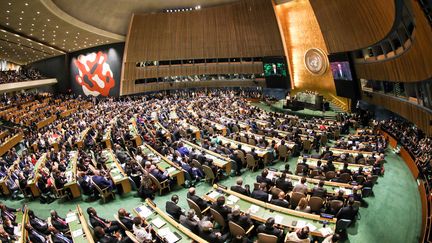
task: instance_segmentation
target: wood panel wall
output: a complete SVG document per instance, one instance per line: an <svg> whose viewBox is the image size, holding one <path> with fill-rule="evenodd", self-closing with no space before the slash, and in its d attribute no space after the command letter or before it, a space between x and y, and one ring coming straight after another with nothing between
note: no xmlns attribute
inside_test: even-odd
<svg viewBox="0 0 432 243"><path fill-rule="evenodd" d="M189 82L163 82L144 84L136 84L133 88L132 93L140 93L167 90L187 89L194 88L213 88L236 87L266 87L266 83L265 80L252 81L248 80L240 81L231 81L233 80L225 81L219 80L217 81L211 81Z"/></svg>
<svg viewBox="0 0 432 243"><path fill-rule="evenodd" d="M415 20L414 40L410 48L401 55L393 59L371 63L359 63L355 64L356 73L359 78L374 80L378 80L404 82L413 82L426 80L432 77L432 32L431 27L420 7L418 2L414 0L410 0Z"/></svg>
<svg viewBox="0 0 432 243"><path fill-rule="evenodd" d="M322 32L326 44L328 49L329 53L333 53L351 51L367 47L372 45L384 39L391 30L395 19L396 9L394 0L361 0L357 1L349 0L309 0L314 11Z"/></svg>
<svg viewBox="0 0 432 243"><path fill-rule="evenodd" d="M136 14L132 17L125 49L121 94L124 95L132 92L135 79L155 76L154 70L143 71L136 67L136 62L145 61L221 58L259 57L268 56L284 56L284 51L271 0L241 0L237 2L220 6L193 11L174 13L162 13ZM259 71L255 66L251 67L250 64L240 64L236 63L224 68L218 66L204 67L186 67L162 68L157 72L169 76L175 76L181 73L196 74L240 73L252 69L262 73L262 66Z"/></svg>
<svg viewBox="0 0 432 243"><path fill-rule="evenodd" d="M423 131L430 136L432 135L432 126L429 124L432 120L432 112L418 105L412 103L406 100L390 96L384 94L374 93L368 93L371 95L363 95L362 99L368 103L384 107L386 109L398 114L408 120L415 124Z"/></svg>

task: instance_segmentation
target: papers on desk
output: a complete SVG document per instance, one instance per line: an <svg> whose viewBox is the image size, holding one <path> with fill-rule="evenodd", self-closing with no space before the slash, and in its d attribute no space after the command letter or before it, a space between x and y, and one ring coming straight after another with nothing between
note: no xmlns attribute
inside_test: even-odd
<svg viewBox="0 0 432 243"><path fill-rule="evenodd" d="M152 211L144 205L142 206L141 206L137 208L136 209L137 212L140 216L141 217L145 219L152 214Z"/></svg>
<svg viewBox="0 0 432 243"><path fill-rule="evenodd" d="M307 223L305 221L299 220L296 225L295 227L297 228L301 228L305 227Z"/></svg>
<svg viewBox="0 0 432 243"><path fill-rule="evenodd" d="M220 193L216 191L212 191L209 195L208 193L208 197L213 198L211 199L215 199L220 195L222 195Z"/></svg>
<svg viewBox="0 0 432 243"><path fill-rule="evenodd" d="M120 174L118 174L114 176L113 179L114 180L118 180L122 178L122 175Z"/></svg>
<svg viewBox="0 0 432 243"><path fill-rule="evenodd" d="M159 236L160 236L166 239L168 243L174 243L180 240L168 227L163 229L162 229L157 232Z"/></svg>
<svg viewBox="0 0 432 243"><path fill-rule="evenodd" d="M158 228L160 228L167 223L161 219L159 217L151 221L152 224Z"/></svg>
<svg viewBox="0 0 432 243"><path fill-rule="evenodd" d="M233 195L229 195L231 196L227 197L227 200L232 202L232 204L234 204L238 202L239 198Z"/></svg>
<svg viewBox="0 0 432 243"><path fill-rule="evenodd" d="M76 214L74 213L72 214L68 214L66 220L65 218L66 223L69 223L77 220L78 219Z"/></svg>
<svg viewBox="0 0 432 243"><path fill-rule="evenodd" d="M165 170L169 173L175 172L174 171L177 169L175 167L170 167Z"/></svg>
<svg viewBox="0 0 432 243"><path fill-rule="evenodd" d="M259 211L260 207L256 205L251 205L249 209L250 212L253 213L257 213Z"/></svg>
<svg viewBox="0 0 432 243"><path fill-rule="evenodd" d="M284 218L282 217L284 216L279 215L275 215L274 220L275 218L275 223L277 224L281 224Z"/></svg>
<svg viewBox="0 0 432 243"><path fill-rule="evenodd" d="M332 229L330 227L326 227L324 228L320 228L318 231L325 237L333 233Z"/></svg>
<svg viewBox="0 0 432 243"><path fill-rule="evenodd" d="M13 232L15 233L13 234L17 236L21 235L21 229L20 231L21 227L21 224L18 224L18 226L19 227L15 226Z"/></svg>
<svg viewBox="0 0 432 243"><path fill-rule="evenodd" d="M310 232L312 232L316 230L317 228L317 227L310 223L307 223L306 226L308 226Z"/></svg>
<svg viewBox="0 0 432 243"><path fill-rule="evenodd" d="M75 238L79 236L83 235L83 231L81 227L80 229L78 229L72 232L72 237Z"/></svg>
<svg viewBox="0 0 432 243"><path fill-rule="evenodd" d="M275 176L275 172L273 171L268 171L268 174L266 178L271 179L269 180L273 180L274 176Z"/></svg>

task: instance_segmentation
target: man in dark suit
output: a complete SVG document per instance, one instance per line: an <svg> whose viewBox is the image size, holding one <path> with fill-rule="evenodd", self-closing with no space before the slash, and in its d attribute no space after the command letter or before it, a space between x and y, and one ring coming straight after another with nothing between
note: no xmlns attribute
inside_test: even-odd
<svg viewBox="0 0 432 243"><path fill-rule="evenodd" d="M120 225L115 221L109 221L98 216L96 211L94 208L90 207L86 209L89 216L89 219L90 223L94 228L98 226L102 228L106 233L111 233L119 230L120 229Z"/></svg>
<svg viewBox="0 0 432 243"><path fill-rule="evenodd" d="M336 215L337 220L344 219L351 220L351 224L354 224L355 222L358 211L359 210L353 207L354 203L354 198L350 197L348 201L348 205L340 209L340 210Z"/></svg>
<svg viewBox="0 0 432 243"><path fill-rule="evenodd" d="M268 202L269 200L269 193L268 195L266 186L267 187L266 183L262 182L261 184L260 182L259 188L253 191L251 195L251 197L255 198L256 199L264 202Z"/></svg>
<svg viewBox="0 0 432 243"><path fill-rule="evenodd" d="M13 222L15 222L16 218L16 217L15 213L20 211L22 209L15 209L7 207L5 204L1 203L0 202L1 217L4 218L8 218Z"/></svg>
<svg viewBox="0 0 432 243"><path fill-rule="evenodd" d="M320 180L317 186L313 188L312 192L312 196L315 197L319 197L325 199L325 198L327 194L327 189L324 188L324 181L322 180Z"/></svg>
<svg viewBox="0 0 432 243"><path fill-rule="evenodd" d="M283 231L275 227L275 219L272 217L271 217L267 219L265 223L258 226L257 229L257 233L263 233L276 236L276 237L281 238L282 238L283 234Z"/></svg>
<svg viewBox="0 0 432 243"><path fill-rule="evenodd" d="M216 201L216 202L211 205L211 208L218 212L219 212L224 219L227 220L227 217L230 212L231 214L231 208L227 207L225 204L225 197L223 196L219 196Z"/></svg>
<svg viewBox="0 0 432 243"><path fill-rule="evenodd" d="M271 179L267 178L268 172L268 170L266 169L264 169L261 174L262 175L258 175L256 178L257 183L266 183L266 184L269 189L272 185L273 187L273 183Z"/></svg>
<svg viewBox="0 0 432 243"><path fill-rule="evenodd" d="M287 173L283 172L280 177L276 180L275 186L280 189L284 191L284 192L288 192L292 190L293 188L292 182L286 178L286 174Z"/></svg>
<svg viewBox="0 0 432 243"><path fill-rule="evenodd" d="M249 215L248 214L242 215L240 214L240 210L238 209L234 209L231 214L228 215L228 221L231 221L242 227L245 231L247 231L253 223L251 220Z"/></svg>
<svg viewBox="0 0 432 243"><path fill-rule="evenodd" d="M34 243L43 243L48 242L48 238L46 235L39 232L34 229L31 225L27 224L25 227L26 231L27 229L28 236L31 242Z"/></svg>
<svg viewBox="0 0 432 243"><path fill-rule="evenodd" d="M195 194L195 189L194 187L190 187L187 194L187 198L191 200L197 204L201 210L203 210L209 206L208 202L207 202L200 197Z"/></svg>
<svg viewBox="0 0 432 243"><path fill-rule="evenodd" d="M97 169L92 177L93 182L100 188L103 189L108 187L109 188L112 190L114 189L114 185L112 181L108 180L103 176L101 176L100 171L97 171Z"/></svg>
<svg viewBox="0 0 432 243"><path fill-rule="evenodd" d="M278 198L274 199L272 199L270 203L281 207L288 208L289 208L289 203L287 199L286 198L286 194L284 192L280 192L278 195Z"/></svg>
<svg viewBox="0 0 432 243"><path fill-rule="evenodd" d="M130 231L132 231L133 223L133 218L129 216L131 215L123 208L120 208L118 211L118 217L121 223Z"/></svg>
<svg viewBox="0 0 432 243"><path fill-rule="evenodd" d="M348 169L348 164L349 163L345 162L342 170L340 170L340 174L342 174L347 173L351 175L352 174L351 170Z"/></svg>
<svg viewBox="0 0 432 243"><path fill-rule="evenodd" d="M182 210L177 204L179 200L179 198L176 194L171 197L171 201L167 201L166 204L166 212L171 215L174 219L178 221L179 220L181 215L185 215L184 214Z"/></svg>
<svg viewBox="0 0 432 243"><path fill-rule="evenodd" d="M119 240L120 236L119 234L113 235L105 233L107 232L101 227L98 226L94 228L94 234L96 239L98 243L114 243L127 242L125 241L130 239L127 237L123 240L121 241Z"/></svg>
<svg viewBox="0 0 432 243"><path fill-rule="evenodd" d="M181 224L193 232L193 233L198 234L199 232L199 227L198 225L199 221L195 214L195 210L191 209L187 212L187 216L180 215L180 220L179 220Z"/></svg>
<svg viewBox="0 0 432 243"><path fill-rule="evenodd" d="M69 232L69 226L67 222L66 224L66 220L60 217L55 210L51 210L50 214L51 216L51 223L54 228L59 231L63 233L66 233L68 230Z"/></svg>
<svg viewBox="0 0 432 243"><path fill-rule="evenodd" d="M236 185L232 186L231 187L230 189L235 192L248 196L250 195L250 190L247 185L245 187L241 186L243 185L243 180L242 178L238 178L236 181Z"/></svg>
<svg viewBox="0 0 432 243"><path fill-rule="evenodd" d="M215 243L221 243L225 242L229 235L229 233L223 235L219 232L214 232L213 228L213 224L209 221L204 221L202 224L202 229L199 236L208 242Z"/></svg>

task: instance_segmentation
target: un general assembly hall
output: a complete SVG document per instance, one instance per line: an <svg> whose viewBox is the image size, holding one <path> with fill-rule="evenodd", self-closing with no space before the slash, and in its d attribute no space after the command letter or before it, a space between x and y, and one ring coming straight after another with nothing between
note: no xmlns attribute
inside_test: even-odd
<svg viewBox="0 0 432 243"><path fill-rule="evenodd" d="M432 0L59 0L0 0L0 243L356 243L432 243Z"/></svg>

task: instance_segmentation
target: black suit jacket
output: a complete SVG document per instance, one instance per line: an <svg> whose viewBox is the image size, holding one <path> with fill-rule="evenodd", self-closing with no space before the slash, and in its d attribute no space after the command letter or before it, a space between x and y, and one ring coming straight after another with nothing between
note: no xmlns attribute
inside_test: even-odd
<svg viewBox="0 0 432 243"><path fill-rule="evenodd" d="M206 232L203 231L200 233L200 237L209 242L214 243L223 243L223 239L222 241L219 237L218 238L214 232L210 232L206 231Z"/></svg>
<svg viewBox="0 0 432 243"><path fill-rule="evenodd" d="M260 175L259 174L256 178L256 181L259 183L265 182L267 185L267 187L273 186L273 184L272 180L269 179Z"/></svg>
<svg viewBox="0 0 432 243"><path fill-rule="evenodd" d="M173 202L171 201L167 201L166 204L166 212L171 215L174 219L178 221L181 215L183 215L181 208Z"/></svg>
<svg viewBox="0 0 432 243"><path fill-rule="evenodd" d="M208 203L200 197L196 195L190 195L188 192L187 194L187 198L191 200L197 204L201 210L204 210L208 205Z"/></svg>
<svg viewBox="0 0 432 243"><path fill-rule="evenodd" d="M293 189L293 185L292 185L291 181L287 181L284 179L280 179L280 178L276 180L276 187L284 191L285 192L291 191Z"/></svg>
<svg viewBox="0 0 432 243"><path fill-rule="evenodd" d="M236 217L231 214L229 214L228 217L228 221L231 221L237 224L242 227L245 231L247 231L253 223L249 217L245 215L241 215Z"/></svg>
<svg viewBox="0 0 432 243"><path fill-rule="evenodd" d="M347 219L352 221L353 223L355 220L355 218L357 214L357 210L353 207L351 206L348 206L341 208L339 212L338 212L336 216L338 220L343 219Z"/></svg>
<svg viewBox="0 0 432 243"><path fill-rule="evenodd" d="M46 237L44 234L37 232L38 235L42 237L43 237L43 241L40 237L36 236L36 232L32 231L28 233L28 237L29 237L31 242L34 243L43 243L47 242Z"/></svg>
<svg viewBox="0 0 432 243"><path fill-rule="evenodd" d="M211 205L211 208L215 210L220 213L223 218L227 220L228 214L231 213L231 209L228 207L224 205L223 206L219 206L215 203Z"/></svg>
<svg viewBox="0 0 432 243"><path fill-rule="evenodd" d="M263 233L273 235L279 237L281 237L283 233L281 230L274 227L267 227L263 224L257 227L257 233Z"/></svg>
<svg viewBox="0 0 432 243"><path fill-rule="evenodd" d="M199 233L199 229L198 222L191 220L185 216L181 216L180 219L180 223L187 228L192 232L196 234Z"/></svg>
<svg viewBox="0 0 432 243"><path fill-rule="evenodd" d="M251 195L252 197L256 199L264 202L268 202L268 195L270 195L266 192L261 190L254 190Z"/></svg>
<svg viewBox="0 0 432 243"><path fill-rule="evenodd" d="M125 225L126 228L131 231L133 227L133 219L129 217L119 217L119 219L123 225Z"/></svg>
<svg viewBox="0 0 432 243"><path fill-rule="evenodd" d="M235 192L248 196L250 195L250 191L243 187L242 186L234 185L233 187L232 185L230 189Z"/></svg>
<svg viewBox="0 0 432 243"><path fill-rule="evenodd" d="M281 207L288 208L289 206L289 202L287 200L283 200L278 198L276 199L272 199L270 203Z"/></svg>
<svg viewBox="0 0 432 243"><path fill-rule="evenodd" d="M99 221L100 220L104 222L104 223L108 223L110 222L106 220L97 216L90 215L89 218L90 223L93 227L94 228L98 226L104 228L102 229L106 229L106 225ZM98 219L95 218L97 217Z"/></svg>
<svg viewBox="0 0 432 243"><path fill-rule="evenodd" d="M51 222L54 228L56 228L58 231L63 232L67 232L69 229L69 227L65 220L66 219L60 219L64 222L62 222L57 218L53 218L52 217Z"/></svg>
<svg viewBox="0 0 432 243"><path fill-rule="evenodd" d="M325 198L327 193L327 190L325 188L319 187L314 187L312 191L312 196L323 198Z"/></svg>

